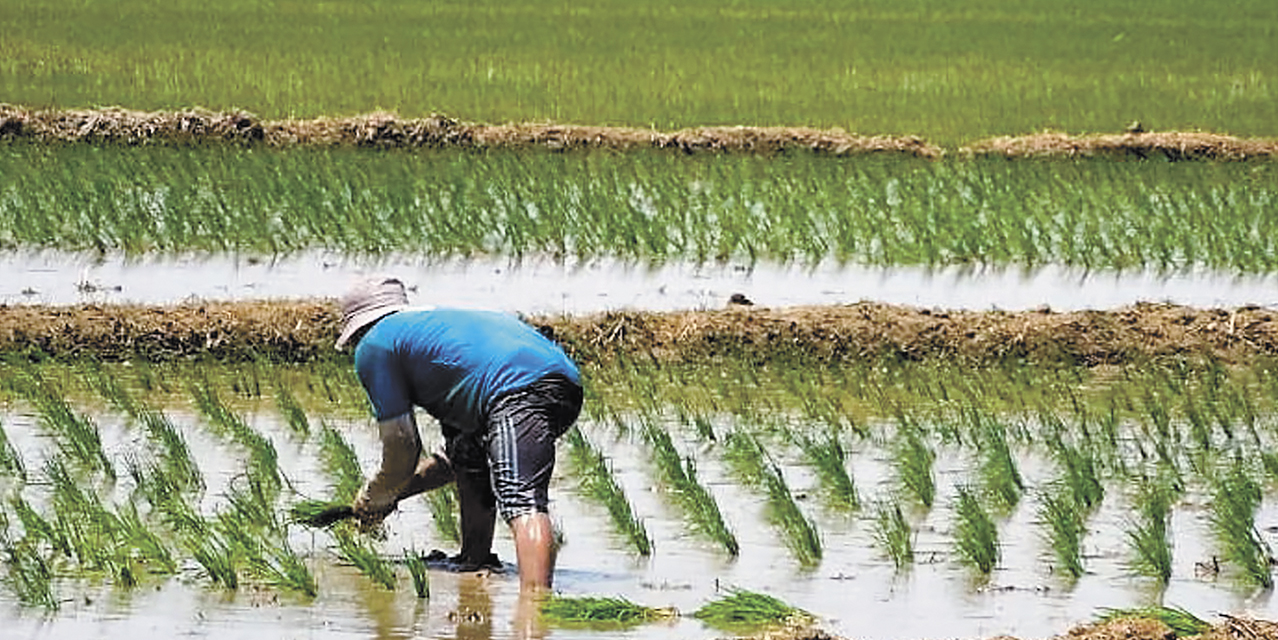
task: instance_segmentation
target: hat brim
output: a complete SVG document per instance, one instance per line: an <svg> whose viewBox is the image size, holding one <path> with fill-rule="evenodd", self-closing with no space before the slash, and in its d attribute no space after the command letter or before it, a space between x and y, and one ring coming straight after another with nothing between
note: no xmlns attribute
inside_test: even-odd
<svg viewBox="0 0 1278 640"><path fill-rule="evenodd" d="M389 314L399 311L409 306L405 304L392 304L368 309L355 314L347 321L335 344L335 348L339 350L345 347L348 342L358 331Z"/></svg>

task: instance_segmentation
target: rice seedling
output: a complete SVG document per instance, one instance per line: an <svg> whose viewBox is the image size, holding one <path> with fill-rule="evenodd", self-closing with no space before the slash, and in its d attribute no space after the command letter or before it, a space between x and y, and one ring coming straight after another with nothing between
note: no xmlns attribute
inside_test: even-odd
<svg viewBox="0 0 1278 640"><path fill-rule="evenodd" d="M191 392L201 413L214 425L238 444L248 450L249 458L248 473L256 478L262 488L274 494L279 492L283 479L278 468L278 453L270 440L256 431L222 403L212 386L207 382L191 385Z"/></svg>
<svg viewBox="0 0 1278 640"><path fill-rule="evenodd" d="M965 486L957 486L954 533L959 557L961 561L974 567L983 574L989 574L1001 558L997 526L977 500L973 491Z"/></svg>
<svg viewBox="0 0 1278 640"><path fill-rule="evenodd" d="M685 459L681 458L667 432L649 423L645 430L646 438L653 448L654 459L662 483L670 488L670 493L694 529L721 546L731 557L739 554L739 545L734 534L724 520L717 503L706 487L697 480L695 461L690 457Z"/></svg>
<svg viewBox="0 0 1278 640"><path fill-rule="evenodd" d="M1018 504L1025 487L1024 482L1009 449L1006 430L1002 425L992 420L983 420L978 437L981 449L981 458L977 471L980 481L982 492L992 500L1000 512L1008 513Z"/></svg>
<svg viewBox="0 0 1278 640"><path fill-rule="evenodd" d="M0 550L6 570L3 579L19 602L26 606L33 606L56 612L60 607L60 602L52 590L53 572L48 562L28 540L12 541L6 536L0 542Z"/></svg>
<svg viewBox="0 0 1278 640"><path fill-rule="evenodd" d="M1 420L0 423L0 473L5 474L25 483L26 477L26 468L20 452L9 439Z"/></svg>
<svg viewBox="0 0 1278 640"><path fill-rule="evenodd" d="M459 515L459 499L455 483L429 492L427 499L436 531L446 540L453 543L461 543L461 535Z"/></svg>
<svg viewBox="0 0 1278 640"><path fill-rule="evenodd" d="M177 532L195 533L203 528L203 520L192 505L195 497L187 487L179 485L170 469L162 465L153 463L149 464L135 463L130 468L129 472L136 485L136 493L142 496L151 506L153 513L158 513L169 528Z"/></svg>
<svg viewBox="0 0 1278 640"><path fill-rule="evenodd" d="M309 597L315 597L318 592L318 586L314 577L309 568L302 559L288 544L286 540L281 540L271 545L265 545L261 552L249 558L250 566L269 586L291 590Z"/></svg>
<svg viewBox="0 0 1278 640"><path fill-rule="evenodd" d="M1133 519L1129 521L1126 535L1132 554L1131 569L1138 574L1158 579L1165 584L1169 581L1172 571L1172 543L1168 528L1172 505L1176 492L1170 481L1160 478L1142 484L1138 490Z"/></svg>
<svg viewBox="0 0 1278 640"><path fill-rule="evenodd" d="M59 390L51 387L49 383L38 378L32 378L22 385L27 399L35 404L40 414L40 424L55 437L60 451L88 469L99 471L108 478L115 479L115 470L103 447L98 427L86 416L77 413L69 405Z"/></svg>
<svg viewBox="0 0 1278 640"><path fill-rule="evenodd" d="M585 496L603 505L607 510L615 527L640 556L647 556L652 554L652 543L642 522L634 515L633 510L621 487L617 482L610 466L601 452L590 443L578 428L572 428L563 437L568 444L570 457L580 479L580 488Z"/></svg>
<svg viewBox="0 0 1278 640"><path fill-rule="evenodd" d="M335 529L334 536L338 544L340 557L355 566L361 573L386 589L393 591L396 587L396 578L392 565L373 549L362 542L359 537L348 528Z"/></svg>
<svg viewBox="0 0 1278 640"><path fill-rule="evenodd" d="M329 476L335 502L352 503L365 481L358 458L353 449L337 430L327 424L322 424L319 437L320 457L324 468Z"/></svg>
<svg viewBox="0 0 1278 640"><path fill-rule="evenodd" d="M654 608L637 604L623 597L573 597L551 594L540 603L540 614L543 620L555 626L594 628L626 628L651 622L671 619L678 615L676 610L665 608Z"/></svg>
<svg viewBox="0 0 1278 640"><path fill-rule="evenodd" d="M1207 633L1212 627L1209 623L1196 616L1184 608L1163 606L1154 606L1150 607L1118 608L1103 608L1097 619L1101 622L1123 619L1134 618L1156 620L1164 623L1172 630L1177 637L1199 636Z"/></svg>
<svg viewBox="0 0 1278 640"><path fill-rule="evenodd" d="M728 594L705 604L693 613L693 617L712 627L725 630L734 631L773 625L800 624L812 621L814 617L806 611L792 606L773 596L737 588L728 590Z"/></svg>
<svg viewBox="0 0 1278 640"><path fill-rule="evenodd" d="M277 407L294 434L304 438L309 434L310 425L305 412L292 393L277 374L274 379L274 385Z"/></svg>
<svg viewBox="0 0 1278 640"><path fill-rule="evenodd" d="M1082 505L1078 503L1074 493L1068 487L1059 485L1048 488L1041 496L1038 511L1038 519L1047 529L1047 541L1052 550L1057 563L1054 568L1069 579L1075 579L1083 575L1084 571L1081 550L1081 540L1086 531Z"/></svg>
<svg viewBox="0 0 1278 640"><path fill-rule="evenodd" d="M306 499L295 502L290 508L290 521L313 528L326 528L355 515L350 502L315 500Z"/></svg>
<svg viewBox="0 0 1278 640"><path fill-rule="evenodd" d="M838 509L855 510L860 509L860 501L854 481L846 466L846 453L836 435L830 434L823 441L819 442L805 436L798 436L797 441L815 470L830 504Z"/></svg>
<svg viewBox="0 0 1278 640"><path fill-rule="evenodd" d="M915 427L905 427L899 437L892 453L894 465L898 479L908 494L917 499L920 504L926 508L931 508L935 498L935 482L932 471L935 455L924 441L922 436Z"/></svg>
<svg viewBox="0 0 1278 640"><path fill-rule="evenodd" d="M907 569L914 563L914 532L897 503L882 503L876 508L874 519L874 538L891 560L898 571Z"/></svg>
<svg viewBox="0 0 1278 640"><path fill-rule="evenodd" d="M1104 487L1099 478L1097 466L1093 451L1088 448L1072 446L1062 441L1048 442L1063 472L1062 484L1070 491L1072 500L1079 508L1090 512L1099 506L1104 497Z"/></svg>
<svg viewBox="0 0 1278 640"><path fill-rule="evenodd" d="M61 528L60 523L51 522L34 509L26 500L19 495L12 498L11 503L13 513L17 516L25 534L25 539L33 542L44 541L56 552L66 557L71 557L73 553L70 542L67 537L67 533Z"/></svg>
<svg viewBox="0 0 1278 640"><path fill-rule="evenodd" d="M430 599L430 584L429 575L424 557L415 550L404 550L404 562L410 574L417 597L421 599Z"/></svg>
<svg viewBox="0 0 1278 640"><path fill-rule="evenodd" d="M235 566L235 561L232 548L216 533L210 530L195 534L190 534L184 539L184 544L196 562L200 564L214 584L221 584L224 588L232 590L238 589L239 583L239 576Z"/></svg>
<svg viewBox="0 0 1278 640"><path fill-rule="evenodd" d="M1223 560L1239 569L1244 580L1262 588L1269 589L1273 584L1272 571L1273 553L1255 527L1255 512L1261 501L1260 487L1246 473L1240 465L1235 464L1215 481L1209 519Z"/></svg>
<svg viewBox="0 0 1278 640"><path fill-rule="evenodd" d="M204 478L183 435L161 411L149 409L141 409L137 415L144 426L149 438L158 451L159 468L172 482L175 487L179 487L185 492L198 492L204 488Z"/></svg>

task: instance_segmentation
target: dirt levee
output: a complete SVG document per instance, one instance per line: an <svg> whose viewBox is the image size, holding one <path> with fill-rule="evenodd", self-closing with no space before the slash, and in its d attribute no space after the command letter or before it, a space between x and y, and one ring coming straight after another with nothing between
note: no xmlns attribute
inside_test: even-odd
<svg viewBox="0 0 1278 640"><path fill-rule="evenodd" d="M1220 134L1196 132L1132 132L1121 134L1102 134L1082 136L1073 136L1062 133L1046 133L995 138L976 142L960 150L963 155L998 156L1010 158L1058 157L1161 158L1173 161L1194 160L1241 160L1255 158L1271 158L1278 154L1278 140L1256 138L1246 139Z"/></svg>
<svg viewBox="0 0 1278 640"><path fill-rule="evenodd" d="M1278 311L1266 308L1202 309L1164 304L1143 304L1112 310L1054 312L1047 310L1016 312L941 311L865 302L852 305L784 308L741 307L709 311L651 312L619 311L576 317L532 317L527 320L566 346L580 360L594 363L635 356L673 362L730 357L761 361L795 357L829 361L882 358L913 360L956 358L977 362L994 362L1012 359L1086 365L1114 364L1164 358L1208 358L1237 362L1278 354ZM123 359L137 357L160 360L192 356L237 359L264 356L287 361L301 361L332 356L341 318L333 300L306 301L191 303L172 306L95 305L73 306L0 306L0 353L35 357Z"/></svg>
<svg viewBox="0 0 1278 640"><path fill-rule="evenodd" d="M494 125L464 122L440 114L421 119L404 119L389 113L375 113L347 118L266 121L246 112L217 112L197 109L177 112L146 112L115 108L84 110L36 110L0 103L0 138L23 138L48 141L131 144L226 142L275 146L348 146L382 148L541 148L555 150L580 149L670 149L684 152L723 151L770 154L801 150L836 156L888 153L931 158L940 156L940 150L915 137L857 136L838 129L818 129L802 127L706 127L667 132L646 129L541 123L527 123Z"/></svg>

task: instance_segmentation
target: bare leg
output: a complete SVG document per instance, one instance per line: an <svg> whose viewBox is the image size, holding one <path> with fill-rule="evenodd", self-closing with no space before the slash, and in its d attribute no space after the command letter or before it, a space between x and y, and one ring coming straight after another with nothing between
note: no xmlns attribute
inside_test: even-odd
<svg viewBox="0 0 1278 640"><path fill-rule="evenodd" d="M536 512L515 517L510 523L515 543L517 559L520 577L521 593L549 589L551 585L555 558L553 529L550 517L547 513Z"/></svg>
<svg viewBox="0 0 1278 640"><path fill-rule="evenodd" d="M496 506L491 494L487 474L458 473L456 476L459 500L462 540L460 559L463 563L486 563L490 557L496 517Z"/></svg>

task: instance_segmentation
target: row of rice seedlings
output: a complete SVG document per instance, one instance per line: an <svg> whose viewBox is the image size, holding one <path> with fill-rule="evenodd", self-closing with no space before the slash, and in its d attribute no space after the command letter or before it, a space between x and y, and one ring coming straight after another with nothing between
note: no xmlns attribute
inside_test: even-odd
<svg viewBox="0 0 1278 640"><path fill-rule="evenodd" d="M116 472L113 464L106 454L97 425L88 417L74 411L63 396L60 390L55 388L47 381L38 377L30 377L21 386L26 398L35 405L40 415L40 424L54 436L60 451L88 469L98 471L108 478L115 478Z"/></svg>
<svg viewBox="0 0 1278 640"><path fill-rule="evenodd" d="M882 502L875 509L873 527L873 535L876 542L883 550L898 571L906 570L913 564L915 557L914 547L915 533L897 502Z"/></svg>
<svg viewBox="0 0 1278 640"><path fill-rule="evenodd" d="M847 455L836 433L830 433L821 441L800 434L795 438L815 472L829 504L837 509L854 511L860 509L861 503L852 474L847 470L846 461Z"/></svg>
<svg viewBox="0 0 1278 640"><path fill-rule="evenodd" d="M1004 425L994 419L986 417L982 419L982 426L975 435L981 451L981 457L977 470L982 493L992 501L997 511L1004 514L1010 513L1017 505L1025 489L1025 484L1009 447L1007 431Z"/></svg>
<svg viewBox="0 0 1278 640"><path fill-rule="evenodd" d="M1275 223L1265 217L1274 190L1245 168L1098 162L1073 163L927 162L903 159L863 159L853 164L797 155L784 161L741 155L685 157L655 151L601 156L536 154L532 172L527 154L517 152L392 154L308 150L256 153L240 149L118 148L85 151L75 146L16 145L0 158L0 188L13 195L37 189L42 197L0 200L0 223L11 244L77 250L258 252L273 255L319 248L362 254L391 252L438 256L551 254L636 259L830 261L880 265L1059 264L1087 268L1179 270L1199 266L1262 274L1278 267L1269 239ZM76 175L116 175L127 170L129 180L102 180L100 192L86 202ZM1230 210L1211 225L1185 225L1186 210ZM996 189L972 189L973 182L1002 185ZM181 179L172 178L173 165L186 167ZM966 216L955 213L980 209L988 215Z"/></svg>
<svg viewBox="0 0 1278 640"><path fill-rule="evenodd" d="M1212 501L1209 519L1224 561L1238 568L1243 580L1265 589L1273 587L1272 568L1274 557L1272 551L1255 527L1255 511L1259 506L1262 498L1259 486L1239 464L1235 464L1216 480L1212 489Z"/></svg>
<svg viewBox="0 0 1278 640"><path fill-rule="evenodd" d="M754 436L738 429L726 435L723 441L725 459L744 482L763 488L767 497L767 510L769 520L780 532L785 543L802 567L813 568L819 564L823 555L823 546L817 527L800 510L779 469L768 457Z"/></svg>
<svg viewBox="0 0 1278 640"><path fill-rule="evenodd" d="M551 594L542 601L539 608L542 619L551 624L564 627L607 628L627 628L651 622L671 619L677 615L677 610L656 608L637 604L624 597L569 597L556 594Z"/></svg>
<svg viewBox="0 0 1278 640"><path fill-rule="evenodd" d="M1172 544L1169 528L1172 504L1177 494L1176 485L1164 476L1145 481L1138 487L1133 517L1129 521L1126 535L1132 554L1131 569L1138 574L1157 579L1165 585L1170 579L1172 571Z"/></svg>
<svg viewBox="0 0 1278 640"><path fill-rule="evenodd" d="M955 523L954 533L959 560L976 568L980 573L989 575L1001 558L1001 553L997 528L990 516L977 500L975 492L967 486L960 485L956 488Z"/></svg>
<svg viewBox="0 0 1278 640"><path fill-rule="evenodd" d="M644 525L634 514L632 508L621 487L617 482L610 464L600 451L589 441L579 428L572 428L565 434L564 439L569 444L569 455L580 481L580 489L585 496L603 505L607 510L616 529L641 557L651 555L653 550L651 541Z"/></svg>
<svg viewBox="0 0 1278 640"><path fill-rule="evenodd" d="M397 582L393 566L373 548L364 542L364 538L360 536L350 527L343 526L334 529L334 537L337 542L340 557L353 565L363 574L377 584L388 590L395 590Z"/></svg>
<svg viewBox="0 0 1278 640"><path fill-rule="evenodd" d="M697 479L695 461L692 457L681 458L667 432L649 422L645 428L645 437L653 448L653 456L661 482L670 488L669 493L691 523L694 529L722 547L731 557L739 554L739 545L735 535L725 521L714 497Z"/></svg>

